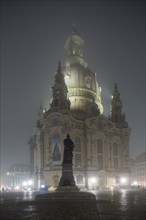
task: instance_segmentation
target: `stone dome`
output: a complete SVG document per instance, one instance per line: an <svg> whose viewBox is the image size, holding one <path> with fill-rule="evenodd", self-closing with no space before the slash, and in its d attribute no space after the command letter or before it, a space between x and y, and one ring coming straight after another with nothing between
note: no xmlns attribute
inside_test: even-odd
<svg viewBox="0 0 146 220"><path fill-rule="evenodd" d="M86 62L84 61L82 51L83 41L80 36L77 36L73 34L67 39L65 46L65 48L67 52L67 56L64 67L63 71L65 79L65 82L67 86L68 90L68 98L70 99L71 105L71 110L74 111L82 111L86 112L86 108L94 101L97 106L98 110L99 108L100 113L103 113L103 107L101 103L101 90L100 86L99 86L96 78L96 74L89 69Z"/></svg>

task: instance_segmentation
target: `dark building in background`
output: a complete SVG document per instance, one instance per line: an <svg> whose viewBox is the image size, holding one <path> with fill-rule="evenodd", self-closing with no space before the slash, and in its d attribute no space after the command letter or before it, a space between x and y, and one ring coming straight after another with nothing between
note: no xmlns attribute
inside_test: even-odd
<svg viewBox="0 0 146 220"><path fill-rule="evenodd" d="M113 94L110 107L111 111L110 116L106 117L103 112L103 107L101 99L101 88L97 82L96 73L91 71L83 57L83 49L84 41L74 29L68 38L65 45L67 56L63 68L61 68L61 64L59 62L52 90L52 98L50 101L50 108L44 111L41 105L38 114L38 119L32 135L29 141L32 170L32 176L35 182L35 186L39 188L42 183L49 186L56 186L58 183L61 176L63 151L63 141L68 133L75 144L73 162L74 167L73 167L76 184L81 187L91 188L100 188L113 186L128 185L129 183L129 143L130 129L125 119L125 115L122 112L122 102L120 98L120 94L116 83L113 89Z"/></svg>

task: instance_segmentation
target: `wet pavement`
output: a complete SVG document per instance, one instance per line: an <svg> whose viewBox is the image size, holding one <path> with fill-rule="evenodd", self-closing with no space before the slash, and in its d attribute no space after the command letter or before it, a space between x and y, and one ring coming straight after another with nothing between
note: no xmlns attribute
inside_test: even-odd
<svg viewBox="0 0 146 220"><path fill-rule="evenodd" d="M109 193L102 192L98 194L97 195L97 203L98 219L107 220L145 220L146 218L146 191L144 190L119 190L121 191L117 191ZM107 204L103 202L100 202L100 199L104 199L104 198L111 201L111 202ZM98 202L99 200L99 204Z"/></svg>
<svg viewBox="0 0 146 220"><path fill-rule="evenodd" d="M85 213L80 211L78 208L78 204L73 204L73 202L58 202L42 201L38 201L34 200L36 193L28 192L17 192L13 193L10 192L6 193L1 193L1 201L0 212L1 220L44 220L85 220L86 218ZM146 220L146 190L116 190L114 191L93 191L96 195L97 201L96 205L97 207L97 220ZM76 208L76 213L72 213L72 207ZM65 206L67 211L68 212L63 212ZM89 205L87 204L87 210Z"/></svg>

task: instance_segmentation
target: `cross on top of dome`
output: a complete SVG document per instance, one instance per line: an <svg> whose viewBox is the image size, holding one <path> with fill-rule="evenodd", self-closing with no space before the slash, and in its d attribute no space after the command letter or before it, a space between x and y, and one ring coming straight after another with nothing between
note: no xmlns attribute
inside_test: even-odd
<svg viewBox="0 0 146 220"><path fill-rule="evenodd" d="M76 30L76 25L74 23L72 26L72 30L71 34L74 35L80 36L81 35L77 29Z"/></svg>

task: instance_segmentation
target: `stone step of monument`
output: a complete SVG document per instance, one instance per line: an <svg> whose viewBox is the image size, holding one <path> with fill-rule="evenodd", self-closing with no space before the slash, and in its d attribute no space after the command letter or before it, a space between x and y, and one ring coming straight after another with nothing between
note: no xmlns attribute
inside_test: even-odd
<svg viewBox="0 0 146 220"><path fill-rule="evenodd" d="M87 192L78 192L62 191L57 191L55 192L49 193L38 195L36 196L36 200L45 200L43 199L48 200L66 200L70 201L77 200L83 201L88 200L96 202L96 198L94 194Z"/></svg>

